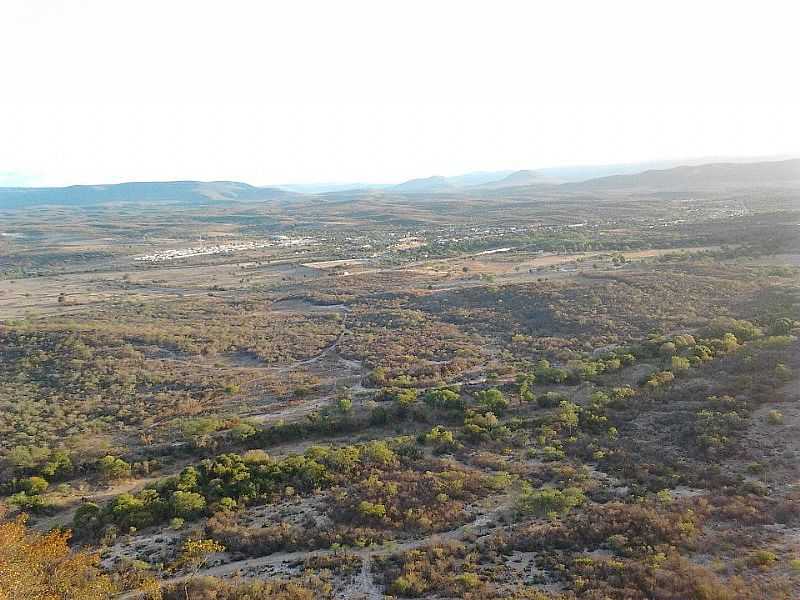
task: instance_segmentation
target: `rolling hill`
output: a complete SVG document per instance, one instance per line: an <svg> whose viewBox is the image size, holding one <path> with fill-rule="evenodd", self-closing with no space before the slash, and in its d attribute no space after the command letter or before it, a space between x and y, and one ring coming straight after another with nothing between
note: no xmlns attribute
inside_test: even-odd
<svg viewBox="0 0 800 600"><path fill-rule="evenodd" d="M441 176L432 176L432 177L413 179L391 187L387 189L392 192L403 193L425 193L451 191L458 188L445 177Z"/></svg>
<svg viewBox="0 0 800 600"><path fill-rule="evenodd" d="M562 191L665 191L745 189L752 189L770 187L800 187L800 158L790 160L748 163L719 163L691 166L683 166L660 170L648 170L637 174L608 176L559 186Z"/></svg>
<svg viewBox="0 0 800 600"><path fill-rule="evenodd" d="M291 192L273 188L261 188L238 182L226 182L174 181L172 182L134 182L105 185L79 185L66 187L42 188L0 188L0 208L16 208L28 206L55 205L89 206L93 205L118 202L142 202L146 203L169 202L185 203L232 202L251 202L290 199L298 195Z"/></svg>
<svg viewBox="0 0 800 600"><path fill-rule="evenodd" d="M536 171L530 170L520 170L512 173L501 179L485 183L475 187L475 189L500 189L510 187L514 187L534 185L552 185L559 182L555 178L547 177Z"/></svg>
<svg viewBox="0 0 800 600"><path fill-rule="evenodd" d="M364 194L412 194L450 194L456 197L470 196L495 200L507 191L519 194L550 192L559 194L609 193L613 194L696 191L717 191L767 188L800 189L800 159L748 163L732 162L680 166L664 169L652 169L632 174L618 174L575 182L559 183L554 175L544 170L523 170L512 172L482 172L453 177L435 176L410 180L397 185L326 191L323 195L332 199L345 199ZM259 187L232 181L171 181L167 182L136 182L102 185L79 185L66 187L36 188L0 187L0 208L19 208L52 205L88 206L122 202L199 204L233 202L284 202L313 197L278 187ZM322 193L308 189L307 193Z"/></svg>

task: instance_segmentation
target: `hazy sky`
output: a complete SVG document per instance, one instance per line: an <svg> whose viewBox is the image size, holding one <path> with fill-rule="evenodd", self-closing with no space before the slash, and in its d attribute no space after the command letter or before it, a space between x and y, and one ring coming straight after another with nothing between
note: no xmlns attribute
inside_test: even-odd
<svg viewBox="0 0 800 600"><path fill-rule="evenodd" d="M796 2L632 1L400 1L72 0L1 0L0 11L0 185L54 185L132 180L230 179L262 184L307 181L395 181L434 174L695 156L800 154L799 9Z"/></svg>

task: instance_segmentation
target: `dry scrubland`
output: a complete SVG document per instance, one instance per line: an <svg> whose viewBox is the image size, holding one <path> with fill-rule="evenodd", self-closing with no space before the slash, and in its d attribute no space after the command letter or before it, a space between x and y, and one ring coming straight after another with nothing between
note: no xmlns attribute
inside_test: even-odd
<svg viewBox="0 0 800 600"><path fill-rule="evenodd" d="M542 202L510 193L504 201L441 197L425 200L366 195L336 202L298 200L278 205L132 206L4 211L0 241L0 490L4 523L0 525L0 588L21 582L44 597L62 575L70 582L59 598L103 598L409 598L645 600L797 598L800 593L800 383L799 210L793 194L755 192L702 197L550 198Z"/></svg>

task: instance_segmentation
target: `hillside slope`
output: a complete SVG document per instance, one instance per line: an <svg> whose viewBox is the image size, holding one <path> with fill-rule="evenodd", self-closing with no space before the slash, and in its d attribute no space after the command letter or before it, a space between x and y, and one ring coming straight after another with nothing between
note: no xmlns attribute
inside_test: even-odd
<svg viewBox="0 0 800 600"><path fill-rule="evenodd" d="M112 202L165 202L198 203L229 201L265 201L291 198L297 196L294 193L274 188L261 188L238 182L226 182L172 181L174 182L134 182L105 185L80 185L65 187L43 188L0 188L0 208L15 208L38 205L62 205L87 206Z"/></svg>
<svg viewBox="0 0 800 600"><path fill-rule="evenodd" d="M561 185L562 190L598 191L629 190L656 190L719 189L777 187L800 187L800 158L791 160L749 163L719 163L691 166L683 166L661 170L650 170L631 175L616 175Z"/></svg>

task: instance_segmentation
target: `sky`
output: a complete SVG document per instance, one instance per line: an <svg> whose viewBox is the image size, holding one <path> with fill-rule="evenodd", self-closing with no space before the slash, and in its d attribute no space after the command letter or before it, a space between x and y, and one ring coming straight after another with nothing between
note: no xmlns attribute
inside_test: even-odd
<svg viewBox="0 0 800 600"><path fill-rule="evenodd" d="M635 1L400 1L86 0L2 0L0 8L0 185L56 185L187 179L244 181L259 185L307 182L394 182L437 174L709 156L800 155L800 78L798 74L800 7L797 2Z"/></svg>

